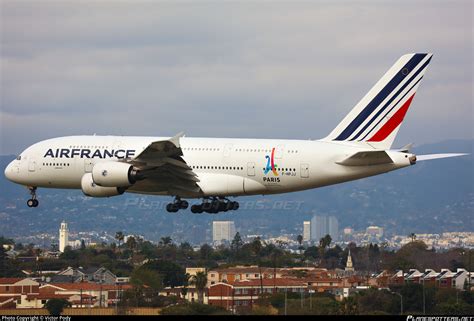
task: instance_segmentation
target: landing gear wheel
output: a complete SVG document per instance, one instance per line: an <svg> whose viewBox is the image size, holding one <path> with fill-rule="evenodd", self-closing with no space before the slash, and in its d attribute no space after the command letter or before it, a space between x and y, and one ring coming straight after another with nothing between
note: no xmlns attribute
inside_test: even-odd
<svg viewBox="0 0 474 321"><path fill-rule="evenodd" d="M203 209L201 205L192 205L191 208L191 212L197 214L199 214L203 212Z"/></svg>
<svg viewBox="0 0 474 321"><path fill-rule="evenodd" d="M173 213L177 212L179 209L179 208L176 204L172 203L168 203L170 204L167 204L166 209L168 212Z"/></svg>
<svg viewBox="0 0 474 321"><path fill-rule="evenodd" d="M184 200L180 202L179 205L180 209L187 209L189 205L190 204L186 201Z"/></svg>
<svg viewBox="0 0 474 321"><path fill-rule="evenodd" d="M27 202L27 206L31 208L32 207L37 207L39 204L39 200L38 202L36 193L37 187L28 187L29 191L30 191L31 199L30 198Z"/></svg>

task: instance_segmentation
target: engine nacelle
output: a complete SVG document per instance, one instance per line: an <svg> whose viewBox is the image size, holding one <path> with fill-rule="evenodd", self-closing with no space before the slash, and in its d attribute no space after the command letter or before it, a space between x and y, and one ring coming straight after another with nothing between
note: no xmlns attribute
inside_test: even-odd
<svg viewBox="0 0 474 321"><path fill-rule="evenodd" d="M92 171L92 176L93 180L97 185L105 187L121 187L133 185L137 179L137 172L132 165L124 163L118 162L102 162L94 165Z"/></svg>
<svg viewBox="0 0 474 321"><path fill-rule="evenodd" d="M94 181L91 173L87 173L82 176L81 182L81 187L83 192L86 196L95 197L107 197L119 195L123 194L126 188L120 187L104 187L97 185Z"/></svg>

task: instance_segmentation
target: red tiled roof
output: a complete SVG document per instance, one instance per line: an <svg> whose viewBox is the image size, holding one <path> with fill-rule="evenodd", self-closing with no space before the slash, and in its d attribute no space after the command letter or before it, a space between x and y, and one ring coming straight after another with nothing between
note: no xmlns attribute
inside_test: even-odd
<svg viewBox="0 0 474 321"><path fill-rule="evenodd" d="M24 279L25 278L0 278L0 284L14 284Z"/></svg>
<svg viewBox="0 0 474 321"><path fill-rule="evenodd" d="M213 269L209 271L210 273L215 272L222 274L244 274L261 273L259 272L266 273L273 273L275 269L271 268L263 267L262 268L256 267L229 267L227 268L221 268ZM281 268L277 268L275 272L279 273L283 270Z"/></svg>
<svg viewBox="0 0 474 321"><path fill-rule="evenodd" d="M231 283L234 287L257 286L274 286L278 287L285 286L305 286L308 284L305 282L300 280L290 279L285 279L278 278L274 279L261 279L263 280L257 279L253 280L237 281Z"/></svg>
<svg viewBox="0 0 474 321"><path fill-rule="evenodd" d="M12 295L10 296L0 296L0 304L1 304L13 298L14 299L15 299L21 295Z"/></svg>
<svg viewBox="0 0 474 321"><path fill-rule="evenodd" d="M51 285L65 290L74 290L93 291L98 291L103 290L101 291L116 290L124 290L132 288L132 286L128 284L117 286L119 285L104 285L93 283L56 283Z"/></svg>

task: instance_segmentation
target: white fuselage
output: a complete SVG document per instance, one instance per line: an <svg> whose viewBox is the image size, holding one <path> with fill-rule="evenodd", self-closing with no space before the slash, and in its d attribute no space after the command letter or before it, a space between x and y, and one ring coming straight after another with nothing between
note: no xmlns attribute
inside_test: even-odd
<svg viewBox="0 0 474 321"><path fill-rule="evenodd" d="M282 193L309 189L357 179L383 173L410 165L409 154L395 151L387 151L394 162L390 164L363 166L344 166L336 163L350 155L362 150L360 146L322 141L212 138L195 138L181 137L180 144L184 161L197 175L201 191L184 193L176 196L192 198L210 196L233 196ZM40 142L29 147L15 160L10 163L5 170L6 177L16 183L32 187L63 188L81 189L81 177L91 171L94 165L100 162L132 159L155 141L170 139L165 137L88 136L72 136L51 139ZM157 190L151 182L145 179L137 182L128 188L126 192L162 195L171 195L172 193ZM271 158L274 149L273 164Z"/></svg>

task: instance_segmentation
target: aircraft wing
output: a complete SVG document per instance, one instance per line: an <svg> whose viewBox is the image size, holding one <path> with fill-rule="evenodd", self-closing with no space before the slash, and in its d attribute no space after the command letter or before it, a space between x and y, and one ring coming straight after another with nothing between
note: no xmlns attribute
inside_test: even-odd
<svg viewBox="0 0 474 321"><path fill-rule="evenodd" d="M146 178L139 182L141 187L150 192L163 192L167 191L171 194L181 195L201 192L200 188L196 183L200 181L197 176L182 157L183 155L180 145L179 139L184 135L180 133L175 136L167 140L156 141L151 143L138 155L129 162L139 169L141 174Z"/></svg>
<svg viewBox="0 0 474 321"><path fill-rule="evenodd" d="M390 157L385 151L381 150L374 150L372 151L365 151L357 152L344 159L335 163L347 166L367 166L372 165L389 164L394 162Z"/></svg>

